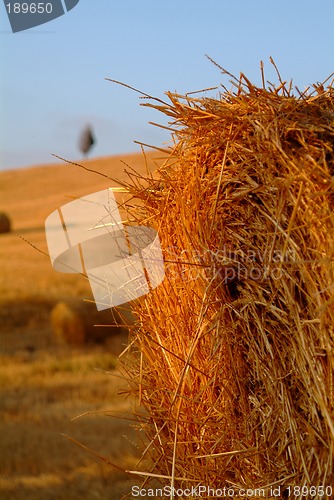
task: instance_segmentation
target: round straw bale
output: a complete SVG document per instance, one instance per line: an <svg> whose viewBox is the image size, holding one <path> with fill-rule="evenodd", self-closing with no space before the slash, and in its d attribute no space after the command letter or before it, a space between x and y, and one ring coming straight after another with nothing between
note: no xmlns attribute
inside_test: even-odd
<svg viewBox="0 0 334 500"><path fill-rule="evenodd" d="M85 343L107 343L111 350L115 353L121 352L121 346L126 343L128 332L128 328L133 321L132 313L128 307L118 308L114 308L110 310L97 311L95 304L93 302L77 301L61 301L51 310L51 325L56 339L72 345L82 345Z"/></svg>
<svg viewBox="0 0 334 500"><path fill-rule="evenodd" d="M10 232L11 228L11 222L9 216L5 213L4 212L0 212L0 233L5 233Z"/></svg>
<svg viewBox="0 0 334 500"><path fill-rule="evenodd" d="M290 85L280 82L279 88L257 88L242 75L233 90L213 98L167 93L170 103L157 103L156 108L173 119L173 149L167 152L166 161L154 177L142 178L138 175L129 187L133 196L146 202L144 208L138 208L139 223L152 225L158 230L165 261L166 276L162 284L136 303L135 312L139 326L134 332L133 342L140 350L140 365L124 366L148 412L143 421L143 429L147 436L147 454L153 458L150 472L164 484L186 489L200 483L213 489L234 486L235 498L239 488L256 488L273 484L281 486L280 497L288 497L290 485L320 488L334 483L333 461L334 449L334 191L333 175L334 155L334 87L315 86L312 95L295 95ZM269 485L261 496L271 496Z"/></svg>
<svg viewBox="0 0 334 500"><path fill-rule="evenodd" d="M50 319L52 328L56 341L58 342L76 346L83 346L86 340L86 332L84 320L78 309L67 303L63 302L59 302L52 310Z"/></svg>

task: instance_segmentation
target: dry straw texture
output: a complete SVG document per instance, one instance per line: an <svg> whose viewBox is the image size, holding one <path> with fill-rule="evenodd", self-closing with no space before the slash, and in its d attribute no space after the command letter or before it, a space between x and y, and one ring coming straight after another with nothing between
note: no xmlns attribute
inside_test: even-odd
<svg viewBox="0 0 334 500"><path fill-rule="evenodd" d="M168 93L168 102L147 102L171 118L171 128L174 144L156 176L144 178L133 175L128 187L135 198L145 203L133 213L139 223L155 227L159 233L165 260L166 276L163 284L136 303L138 326L132 339L140 353L140 363L125 367L147 413L142 419L147 446L143 455L152 462L143 475L145 485L152 480L177 488L187 488L200 484L213 488L234 487L236 499L238 488L264 488L268 494L273 483L280 485L282 498L289 493L283 489L288 485L333 485L334 427L334 151L334 89L331 84L314 86L308 93L293 92L291 86L281 81L279 87L257 88L241 74L230 91L225 90L216 98Z"/></svg>

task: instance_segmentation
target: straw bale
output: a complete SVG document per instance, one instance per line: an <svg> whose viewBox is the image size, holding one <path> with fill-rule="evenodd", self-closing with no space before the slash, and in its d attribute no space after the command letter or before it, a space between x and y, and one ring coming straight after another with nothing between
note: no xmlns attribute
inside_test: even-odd
<svg viewBox="0 0 334 500"><path fill-rule="evenodd" d="M142 472L145 482L152 479L176 488L188 488L200 484L213 488L234 487L236 499L238 488L265 488L267 496L272 484L280 485L282 499L288 494L287 485L314 486L333 485L334 423L334 88L318 85L307 93L296 93L282 81L279 87L257 88L241 75L231 91L225 91L215 98L167 93L169 102L147 103L170 117L173 145L156 176L136 177L126 185L134 196L145 204L137 210L137 222L155 227L159 233L165 261L166 277L162 284L136 303L135 312L139 324L132 339L140 353L140 363L124 367L144 409L142 424L146 437L145 458L151 459L151 467Z"/></svg>
<svg viewBox="0 0 334 500"><path fill-rule="evenodd" d="M86 334L84 321L79 311L71 305L63 301L61 301L54 306L51 312L50 319L51 324L55 339L59 343L64 344L64 343L72 345L80 346L84 344L86 340Z"/></svg>
<svg viewBox="0 0 334 500"><path fill-rule="evenodd" d="M9 217L6 213L2 212L0 212L0 234L10 232L11 228L11 222Z"/></svg>
<svg viewBox="0 0 334 500"><path fill-rule="evenodd" d="M75 300L64 300L57 303L53 308L50 315L50 321L55 341L61 344L66 344L80 346L90 343L106 343L111 351L117 355L121 353L128 340L128 329L133 321L131 310L127 307L121 307L103 311L97 311L94 302Z"/></svg>

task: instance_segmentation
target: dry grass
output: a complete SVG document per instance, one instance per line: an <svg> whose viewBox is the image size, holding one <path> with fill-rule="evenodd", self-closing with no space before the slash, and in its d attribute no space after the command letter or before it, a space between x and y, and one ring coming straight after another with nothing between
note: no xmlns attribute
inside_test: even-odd
<svg viewBox="0 0 334 500"><path fill-rule="evenodd" d="M141 355L139 366L125 366L141 401L151 417L142 422L148 440L145 455L152 460L144 481L157 475L161 484L183 488L198 484L214 487L257 488L269 489L272 484L287 485L333 485L334 427L334 183L334 91L333 87L316 86L312 92L294 95L290 86L282 81L277 88L256 88L242 74L240 79L233 79L234 91L224 91L217 99L167 94L169 103L148 103L171 118L174 145L155 179L147 177L126 185L145 204L145 208L137 211L137 223L156 227L159 233L167 268L164 283L137 303L136 312L141 323L133 339Z"/></svg>

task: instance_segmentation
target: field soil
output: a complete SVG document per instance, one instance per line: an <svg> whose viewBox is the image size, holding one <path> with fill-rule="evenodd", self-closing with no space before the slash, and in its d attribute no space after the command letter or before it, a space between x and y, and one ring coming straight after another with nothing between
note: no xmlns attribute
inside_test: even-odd
<svg viewBox="0 0 334 500"><path fill-rule="evenodd" d="M12 222L12 232L0 235L0 398L1 424L0 455L0 500L91 499L118 500L131 491L131 485L140 483L121 470L135 468L140 455L135 421L132 416L136 404L134 396L126 396L130 386L118 368L117 355L127 347L127 336L115 345L112 340L101 345L91 343L76 348L56 343L50 324L50 311L60 301L80 301L92 299L89 283L81 275L57 273L53 270L47 252L44 224L46 217L57 208L77 197L117 185L116 180L128 179L127 171L145 174L147 169L154 171L158 163L152 154L145 157L141 154L104 158L82 162L84 168L64 163L0 172L0 210L8 214ZM86 169L92 169L113 179L109 179ZM121 204L125 195L117 195ZM103 324L109 324L104 316Z"/></svg>

